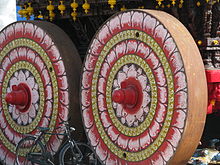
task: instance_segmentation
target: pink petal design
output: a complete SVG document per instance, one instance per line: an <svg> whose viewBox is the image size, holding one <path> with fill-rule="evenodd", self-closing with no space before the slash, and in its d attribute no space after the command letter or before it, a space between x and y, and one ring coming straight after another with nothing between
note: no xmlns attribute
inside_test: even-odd
<svg viewBox="0 0 220 165"><path fill-rule="evenodd" d="M8 150L1 142L0 145L0 160L5 160L7 152L8 152Z"/></svg>
<svg viewBox="0 0 220 165"><path fill-rule="evenodd" d="M10 88L11 90L13 85L18 85L18 79L16 77L12 77L9 82L10 86ZM17 73L16 71L15 73Z"/></svg>
<svg viewBox="0 0 220 165"><path fill-rule="evenodd" d="M175 98L175 103L174 107L181 109L186 109L187 107L187 93L182 91L180 91L176 93Z"/></svg>
<svg viewBox="0 0 220 165"><path fill-rule="evenodd" d="M111 125L108 129L107 134L108 132L108 135L112 141L118 140L117 139L119 135L120 135L117 129L118 128L116 128L112 126Z"/></svg>
<svg viewBox="0 0 220 165"><path fill-rule="evenodd" d="M62 120L59 122L63 121L67 121L68 119L68 114L72 114L73 112L73 110L69 110L68 107L64 106L66 107L62 106L62 111L59 111L59 115L58 113L60 119Z"/></svg>
<svg viewBox="0 0 220 165"><path fill-rule="evenodd" d="M109 21L109 28L112 34L113 33L114 34L120 31L121 29L121 22L119 21L121 21L117 15L116 17L115 17Z"/></svg>
<svg viewBox="0 0 220 165"><path fill-rule="evenodd" d="M175 92L179 91L187 87L186 81L186 77L184 73L183 72L179 72L175 75L174 76L175 88Z"/></svg>
<svg viewBox="0 0 220 165"><path fill-rule="evenodd" d="M45 100L45 111L46 109L45 115L46 117L50 117L52 112L53 112L53 107L51 101L47 100L46 102ZM35 110L35 111L39 109L37 108L38 106L38 104L34 104Z"/></svg>
<svg viewBox="0 0 220 165"><path fill-rule="evenodd" d="M117 141L117 145L123 149L124 151L128 146L128 141L129 141L128 137L122 134L118 137Z"/></svg>
<svg viewBox="0 0 220 165"><path fill-rule="evenodd" d="M93 49L91 50L90 48L88 52L93 55L96 56L98 56L100 53L103 46L97 39L94 39L90 47ZM89 62L91 61L85 60ZM87 65L89 64L85 65L85 66L89 66ZM92 64L94 64L93 62ZM93 66L92 68L94 68Z"/></svg>
<svg viewBox="0 0 220 165"><path fill-rule="evenodd" d="M59 90L59 101L60 101L62 105L68 106L69 104L69 94L67 90Z"/></svg>
<svg viewBox="0 0 220 165"><path fill-rule="evenodd" d="M41 43L41 42L43 39L45 34L43 30L41 28L37 27L34 28L37 28L34 34L33 38L36 42ZM33 30L32 31L33 33Z"/></svg>
<svg viewBox="0 0 220 165"><path fill-rule="evenodd" d="M128 144L129 151L134 152L138 152L140 149L140 143L139 139L140 141L139 137L133 137L135 138L131 138Z"/></svg>
<svg viewBox="0 0 220 165"><path fill-rule="evenodd" d="M46 51L52 44L53 46L53 42L50 36L46 35L41 43L41 45Z"/></svg>
<svg viewBox="0 0 220 165"><path fill-rule="evenodd" d="M3 44L5 41L6 40L4 32L6 31L4 29L3 31L0 35L0 52L4 47L6 45Z"/></svg>
<svg viewBox="0 0 220 165"><path fill-rule="evenodd" d="M171 66L170 64L173 73L175 73L173 74L177 73L177 71L179 71L183 66L183 64L181 56L179 53L180 52L177 52L173 53L170 57L170 62Z"/></svg>
<svg viewBox="0 0 220 165"><path fill-rule="evenodd" d="M13 154L14 153L8 152L5 160L6 164L14 164L15 160L15 158Z"/></svg>
<svg viewBox="0 0 220 165"><path fill-rule="evenodd" d="M6 136L9 141L12 141L14 137L14 133L13 132L9 126L7 126L4 131Z"/></svg>
<svg viewBox="0 0 220 165"><path fill-rule="evenodd" d="M16 106L10 106L12 111L12 117L15 121L19 116L19 111L14 107Z"/></svg>
<svg viewBox="0 0 220 165"><path fill-rule="evenodd" d="M65 68L63 62L64 61L57 61L57 62L53 64L55 71L57 76L63 76L65 73Z"/></svg>
<svg viewBox="0 0 220 165"><path fill-rule="evenodd" d="M148 34L151 36L155 35L154 34L154 30L157 22L156 19L148 15L144 18L143 22L144 22L143 26L143 30Z"/></svg>
<svg viewBox="0 0 220 165"><path fill-rule="evenodd" d="M145 59L146 58L147 58L150 53L150 48L145 45L144 43L140 43L138 46L136 53L141 57Z"/></svg>
<svg viewBox="0 0 220 165"><path fill-rule="evenodd" d="M153 120L149 129L150 136L153 138L156 138L159 132L160 132L160 128L161 129L159 124L154 120Z"/></svg>
<svg viewBox="0 0 220 165"><path fill-rule="evenodd" d="M161 67L157 68L155 71L154 69L155 77L156 81L159 86L164 86L166 82L166 80L163 68Z"/></svg>
<svg viewBox="0 0 220 165"><path fill-rule="evenodd" d="M154 53L153 52L151 53L150 54L146 59L148 64L150 68L154 69L157 68L160 63L159 59L158 59Z"/></svg>
<svg viewBox="0 0 220 165"><path fill-rule="evenodd" d="M28 114L21 114L20 117L23 124L24 125L28 124Z"/></svg>
<svg viewBox="0 0 220 165"><path fill-rule="evenodd" d="M172 157L174 153L173 147L170 145L171 144L165 141L162 145L161 148L161 150L160 150L163 157L166 162L169 160L170 160L171 156Z"/></svg>
<svg viewBox="0 0 220 165"><path fill-rule="evenodd" d="M27 55L26 59L27 57L27 61L29 61L34 64L35 62L36 54L32 51L28 51ZM19 51L20 53L20 50Z"/></svg>
<svg viewBox="0 0 220 165"><path fill-rule="evenodd" d="M135 114L137 119L141 122L143 119L143 115L144 111L143 108L140 108L136 114Z"/></svg>
<svg viewBox="0 0 220 165"><path fill-rule="evenodd" d="M89 108L84 109L86 110L83 110L82 116L83 114L84 124L87 129L88 128L92 128L90 127L94 124L93 117L91 109L91 105Z"/></svg>
<svg viewBox="0 0 220 165"><path fill-rule="evenodd" d="M106 106L105 96L101 94L99 95L98 96L98 105L99 111L102 111L100 112L105 111L106 111L107 107Z"/></svg>
<svg viewBox="0 0 220 165"><path fill-rule="evenodd" d="M24 29L24 34L23 35L28 37L31 38L32 38L34 34L34 30L35 28L33 24L31 23L25 23L24 26L25 26Z"/></svg>
<svg viewBox="0 0 220 165"><path fill-rule="evenodd" d="M100 71L101 71L101 74L105 79L106 77L108 74L107 74L110 69L109 65L107 63L103 63L103 65Z"/></svg>
<svg viewBox="0 0 220 165"><path fill-rule="evenodd" d="M158 100L162 103L166 103L167 101L167 88L163 87L159 87L158 85L157 89L158 87Z"/></svg>
<svg viewBox="0 0 220 165"><path fill-rule="evenodd" d="M25 82L26 81L25 76L23 72L23 71L20 70L19 72L18 79L19 77L19 82Z"/></svg>
<svg viewBox="0 0 220 165"><path fill-rule="evenodd" d="M97 129L94 124L90 129L88 133L88 136L90 140L90 144L93 146L97 146L100 141L100 136L98 132L97 133Z"/></svg>
<svg viewBox="0 0 220 165"><path fill-rule="evenodd" d="M52 95L53 91L51 86L46 86L45 89L45 98L48 99L52 99Z"/></svg>
<svg viewBox="0 0 220 165"><path fill-rule="evenodd" d="M32 104L29 109L29 115L31 118L35 118L36 114L36 110L34 106Z"/></svg>
<svg viewBox="0 0 220 165"><path fill-rule="evenodd" d="M156 38L158 43L161 45L162 45L168 32L167 31L164 27L163 25L160 25L155 28L155 33L154 38Z"/></svg>
<svg viewBox="0 0 220 165"><path fill-rule="evenodd" d="M106 165L117 165L115 164L119 165L119 161L118 163L116 156L113 154L109 154L106 161Z"/></svg>
<svg viewBox="0 0 220 165"><path fill-rule="evenodd" d="M117 104L116 113L117 117L122 117L123 106L121 104Z"/></svg>
<svg viewBox="0 0 220 165"><path fill-rule="evenodd" d="M129 77L137 77L137 74L135 66L132 64L129 68L127 75Z"/></svg>
<svg viewBox="0 0 220 165"><path fill-rule="evenodd" d="M140 83L143 90L145 90L147 83L147 77L143 75L138 76L137 78Z"/></svg>
<svg viewBox="0 0 220 165"><path fill-rule="evenodd" d="M149 135L148 131L146 131L140 135L140 145L142 149L144 149L149 146L152 141L151 137Z"/></svg>
<svg viewBox="0 0 220 165"><path fill-rule="evenodd" d="M103 141L100 141L97 147L96 148L96 152L99 157L101 161L103 161L107 158L108 154L108 150L106 146Z"/></svg>
<svg viewBox="0 0 220 165"><path fill-rule="evenodd" d="M104 93L105 92L106 82L104 78L99 78L98 83L98 90L100 93Z"/></svg>
<svg viewBox="0 0 220 165"><path fill-rule="evenodd" d="M42 74L42 76L43 84L46 85L50 83L50 76L48 72L48 70L44 69L41 74Z"/></svg>
<svg viewBox="0 0 220 165"><path fill-rule="evenodd" d="M145 15L141 12L134 12L134 14L133 14L131 19L132 25L132 27L140 27L137 29L139 29L143 30L141 29L143 22L142 23L143 18L143 15Z"/></svg>
<svg viewBox="0 0 220 165"><path fill-rule="evenodd" d="M119 89L120 86L119 85L117 80L115 79L113 83L113 87L117 89L115 90Z"/></svg>
<svg viewBox="0 0 220 165"><path fill-rule="evenodd" d="M99 41L102 43L107 43L110 38L111 38L111 34L109 30L108 26L104 25L100 31L99 35L98 36Z"/></svg>
<svg viewBox="0 0 220 165"><path fill-rule="evenodd" d="M37 65L38 70L39 68L38 72L41 72L44 68L45 66L43 62L39 56L38 55L35 59L35 62Z"/></svg>
<svg viewBox="0 0 220 165"><path fill-rule="evenodd" d="M0 69L0 82L4 81L3 80L4 74L5 73L3 69Z"/></svg>
<svg viewBox="0 0 220 165"><path fill-rule="evenodd" d="M61 59L59 50L57 48L55 45L52 45L49 49L48 51L47 49L48 56L49 56L51 61L54 62L56 62Z"/></svg>
<svg viewBox="0 0 220 165"><path fill-rule="evenodd" d="M185 113L181 110L176 110L175 112L174 110L172 125L178 128L184 128L185 125L186 113Z"/></svg>
<svg viewBox="0 0 220 165"><path fill-rule="evenodd" d="M82 86L85 88L89 88L91 86L92 82L92 77L93 73L92 72L84 71L82 77L83 77L82 80Z"/></svg>
<svg viewBox="0 0 220 165"><path fill-rule="evenodd" d="M100 116L100 118L102 122L103 127L107 128L112 125L111 120L108 113L109 112L103 111Z"/></svg>
<svg viewBox="0 0 220 165"><path fill-rule="evenodd" d="M32 89L33 89L36 83L34 79L34 77L30 76L32 77L28 77L26 81L27 81L28 86ZM28 72L28 71L27 70L27 72Z"/></svg>
<svg viewBox="0 0 220 165"><path fill-rule="evenodd" d="M159 152L157 152L151 157L151 161L152 165L163 165L167 163L163 160L163 159Z"/></svg>
<svg viewBox="0 0 220 165"><path fill-rule="evenodd" d="M130 17L131 19L131 13L129 12L124 12L126 13L122 13L121 20L121 25L122 27L121 28L125 30L128 28L130 28L132 24L131 21Z"/></svg>
<svg viewBox="0 0 220 165"><path fill-rule="evenodd" d="M41 118L41 123L40 123L42 127L48 127L49 125L49 123L48 118L44 117Z"/></svg>
<svg viewBox="0 0 220 165"><path fill-rule="evenodd" d="M135 116L133 114L129 114L129 112L126 117L126 122L127 120L126 124L127 123L129 127L132 126L135 120Z"/></svg>
<svg viewBox="0 0 220 165"><path fill-rule="evenodd" d="M167 54L169 55L173 52L176 47L176 45L173 40L173 38L168 38L165 42L163 48L164 51L169 53Z"/></svg>
<svg viewBox="0 0 220 165"><path fill-rule="evenodd" d="M133 40L128 40L127 45L127 50L126 48L127 52L125 53L129 54L133 54L137 52L136 51L138 44L137 46L137 41Z"/></svg>
<svg viewBox="0 0 220 165"><path fill-rule="evenodd" d="M146 107L150 102L151 101L150 96L147 92L143 91L143 96L142 107Z"/></svg>
<svg viewBox="0 0 220 165"><path fill-rule="evenodd" d="M179 128L171 127L170 126L168 134L166 139L175 147L177 147L179 142L181 138L181 134L179 130L177 129Z"/></svg>
<svg viewBox="0 0 220 165"><path fill-rule="evenodd" d="M86 107L90 105L91 94L89 90L82 90L81 99L83 100L81 102L84 107Z"/></svg>
<svg viewBox="0 0 220 165"><path fill-rule="evenodd" d="M89 71L94 69L95 67L96 62L98 58L99 57L89 54L86 58L85 66L86 70L90 70ZM88 59L89 62L87 62Z"/></svg>
<svg viewBox="0 0 220 165"><path fill-rule="evenodd" d="M119 71L118 75L117 76L118 84L122 84L120 83L122 82L126 79L127 75L123 72Z"/></svg>
<svg viewBox="0 0 220 165"><path fill-rule="evenodd" d="M19 125L23 125L22 124L21 116L19 116L17 120L17 122Z"/></svg>
<svg viewBox="0 0 220 165"><path fill-rule="evenodd" d="M26 70L25 73L25 78L28 79L26 78L30 77L30 72Z"/></svg>
<svg viewBox="0 0 220 165"><path fill-rule="evenodd" d="M116 51L116 55L114 55L118 58L119 58L124 55L126 50L126 46L125 42L120 42L122 43L118 43L116 46L116 50L115 48ZM113 50L112 52L114 52Z"/></svg>
<svg viewBox="0 0 220 165"><path fill-rule="evenodd" d="M24 32L24 24L20 22L21 23L17 22L14 27L16 29L14 30L16 34L16 38L18 38L22 37L22 36Z"/></svg>
<svg viewBox="0 0 220 165"><path fill-rule="evenodd" d="M14 38L14 33L15 35L13 26L8 26L5 30L6 39L9 40L13 40Z"/></svg>
<svg viewBox="0 0 220 165"><path fill-rule="evenodd" d="M10 64L11 66L11 62L9 58L10 57L5 57L1 64L3 69L5 70L9 70Z"/></svg>
<svg viewBox="0 0 220 165"><path fill-rule="evenodd" d="M155 119L159 122L161 122L159 123L163 122L166 116L166 108L164 104L158 103L157 107L158 105L157 110L155 115Z"/></svg>
<svg viewBox="0 0 220 165"><path fill-rule="evenodd" d="M55 151L57 151L58 150L61 143L61 139L57 139L59 138L56 136L52 136L48 143L48 146L51 146L47 148L49 148L49 151L53 153L54 155Z"/></svg>
<svg viewBox="0 0 220 165"><path fill-rule="evenodd" d="M12 50L9 54L9 57L13 64L14 63L15 63L18 57L18 53L16 49Z"/></svg>

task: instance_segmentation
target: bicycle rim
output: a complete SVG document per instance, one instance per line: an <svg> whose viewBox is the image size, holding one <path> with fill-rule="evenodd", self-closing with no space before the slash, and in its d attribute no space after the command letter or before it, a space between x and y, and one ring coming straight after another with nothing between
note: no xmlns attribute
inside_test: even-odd
<svg viewBox="0 0 220 165"><path fill-rule="evenodd" d="M83 143L76 143L82 154L81 156L76 146L71 149L71 144L67 143L69 144L64 145L64 146L61 150L59 157L59 161L60 165L74 165L72 164L79 165L97 165L97 159L91 148L87 145ZM84 157L81 157L82 156Z"/></svg>
<svg viewBox="0 0 220 165"><path fill-rule="evenodd" d="M43 160L44 152L45 154L45 149L42 143L43 142L37 141L36 142L36 138L31 136L30 136L23 138L18 144L16 147L16 164L19 165L32 165L37 164L34 162L38 161Z"/></svg>

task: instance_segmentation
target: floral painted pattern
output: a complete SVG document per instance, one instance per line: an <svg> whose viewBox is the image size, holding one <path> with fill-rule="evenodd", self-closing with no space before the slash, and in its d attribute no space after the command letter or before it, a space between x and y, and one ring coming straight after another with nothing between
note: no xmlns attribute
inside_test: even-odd
<svg viewBox="0 0 220 165"><path fill-rule="evenodd" d="M129 127L136 127L141 123L143 122L147 115L149 111L149 107L151 96L149 81L146 75L140 67L136 66L133 64L129 65L131 66L127 65L123 66L116 76L116 78L113 85L114 90L117 90L121 88L120 85L121 83L130 77L133 77L139 81L141 85L143 94L143 100L141 107L138 112L134 114L132 113L127 113L123 106L121 104L113 102L113 107L115 111L117 117L118 117L122 124L126 124Z"/></svg>
<svg viewBox="0 0 220 165"><path fill-rule="evenodd" d="M17 124L22 125L26 125L31 123L35 118L39 109L39 91L38 89L39 87L35 79L31 73L27 70L19 70L14 73L13 78L12 76L9 82L10 86L7 89L7 93L9 93L12 91L12 87L13 85L17 85L21 83L27 83L27 84L31 91L31 104L29 110L26 112L20 112L20 110L16 109L16 106L14 105L9 104L9 106L8 108L11 115L13 119L17 121Z"/></svg>

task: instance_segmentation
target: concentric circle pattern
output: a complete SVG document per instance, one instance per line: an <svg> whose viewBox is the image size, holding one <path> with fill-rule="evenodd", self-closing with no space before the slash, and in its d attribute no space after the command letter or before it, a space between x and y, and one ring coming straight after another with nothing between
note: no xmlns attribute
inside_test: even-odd
<svg viewBox="0 0 220 165"><path fill-rule="evenodd" d="M62 53L56 44L53 37L42 27L41 23L27 22L17 22L8 26L0 32L0 38L0 100L0 160L5 164L9 165L14 164L15 158L15 145L23 138L25 134L35 134L39 131L35 128L39 126L44 127L48 127L52 130L50 131L63 132L62 130L54 130L54 128L58 126L61 121L67 120L68 115L69 98L67 76L66 71L62 57ZM6 99L6 95L14 91L13 87L23 83L29 88L30 94L30 105L26 111L21 111L17 105L7 103ZM53 153L57 151L64 137L55 135L47 135L46 137L48 149ZM43 23L52 28L55 25Z"/></svg>
<svg viewBox="0 0 220 165"><path fill-rule="evenodd" d="M188 113L188 85L186 72L182 55L171 33L168 28L164 26L162 22L153 15L146 11L134 10L119 13L108 20L99 30L91 42L84 65L82 80L81 102L83 119L87 134L91 144L102 163L107 164L156 164L160 165L169 163L177 149L184 131ZM123 103L119 102L114 102L112 97L114 92L123 88L128 81L132 86L138 86L136 94L137 100L131 109ZM125 93L120 99L123 100L130 95Z"/></svg>

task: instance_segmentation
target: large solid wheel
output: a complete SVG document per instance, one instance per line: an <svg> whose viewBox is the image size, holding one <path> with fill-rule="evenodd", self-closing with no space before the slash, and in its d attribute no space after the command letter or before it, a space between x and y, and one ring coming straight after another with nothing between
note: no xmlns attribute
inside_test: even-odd
<svg viewBox="0 0 220 165"><path fill-rule="evenodd" d="M0 161L5 164L12 165L15 159L15 147L25 134L36 134L38 131L37 127L49 127L52 132L58 125L62 121L68 119L68 113L72 118L73 123L77 131L82 131L82 127L80 123L80 116L78 96L78 90L81 64L81 60L74 45L67 35L59 28L55 25L47 22L35 21L31 22L16 22L4 28L0 33L0 120ZM55 135L46 135L48 149L53 153L57 151L64 137ZM64 131L59 129L55 131L60 133ZM68 112L70 108L70 113Z"/></svg>
<svg viewBox="0 0 220 165"><path fill-rule="evenodd" d="M94 150L103 164L143 164L147 165L154 164L158 165L169 164L185 164L196 148L199 142L205 122L207 103L207 87L203 63L198 49L193 39L185 27L176 19L172 16L164 12L149 10L128 10L117 14L113 16L105 22L95 35L88 50L86 59L84 64L81 87L81 105L84 124L88 138Z"/></svg>

